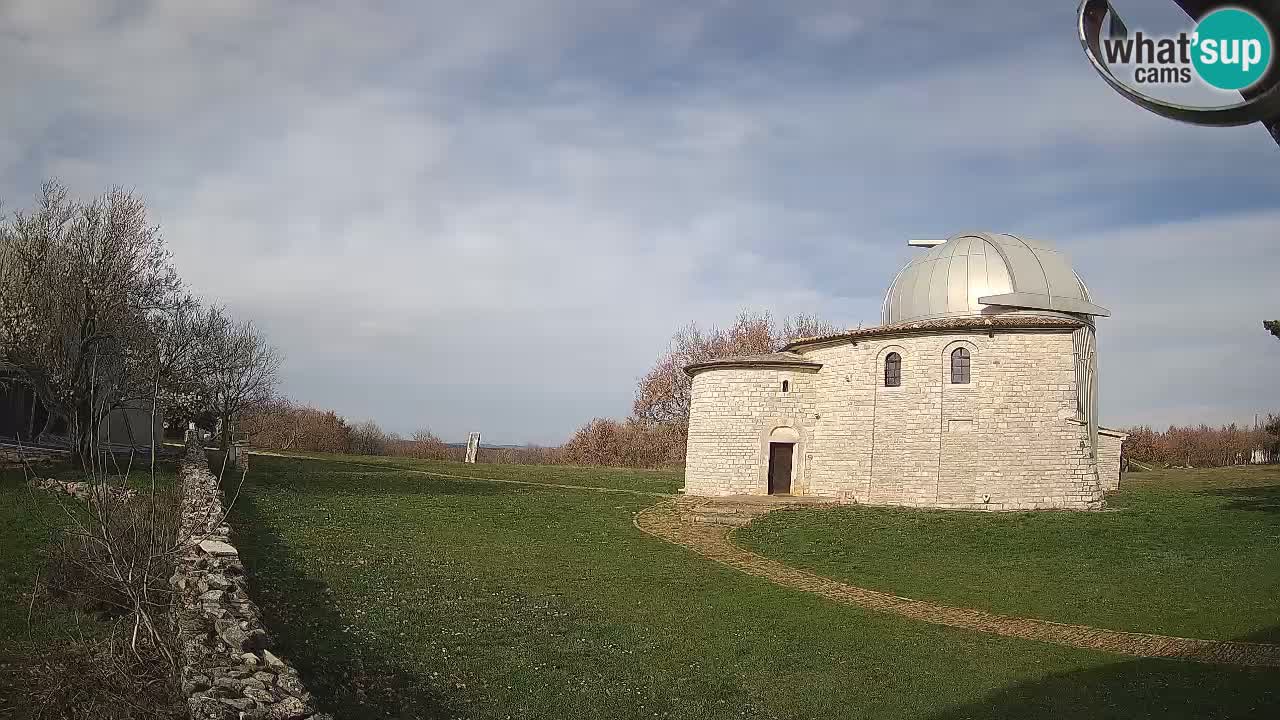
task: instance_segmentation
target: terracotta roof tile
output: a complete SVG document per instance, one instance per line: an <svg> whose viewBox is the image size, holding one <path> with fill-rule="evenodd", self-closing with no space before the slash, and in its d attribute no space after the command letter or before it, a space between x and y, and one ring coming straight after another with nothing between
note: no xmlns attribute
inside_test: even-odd
<svg viewBox="0 0 1280 720"><path fill-rule="evenodd" d="M966 316L914 321L897 324L856 329L827 335L793 340L783 347L784 352L800 347L847 339L852 340L888 335L908 334L916 332L940 332L954 330L984 330L989 328L1044 329L1073 329L1085 325L1082 321L1063 317L1021 314L1001 314L982 316Z"/></svg>
<svg viewBox="0 0 1280 720"><path fill-rule="evenodd" d="M685 372L691 375L697 371L722 367L788 367L817 369L821 367L821 363L817 363L798 354L789 352L776 352L765 354L734 356L693 363L684 368Z"/></svg>

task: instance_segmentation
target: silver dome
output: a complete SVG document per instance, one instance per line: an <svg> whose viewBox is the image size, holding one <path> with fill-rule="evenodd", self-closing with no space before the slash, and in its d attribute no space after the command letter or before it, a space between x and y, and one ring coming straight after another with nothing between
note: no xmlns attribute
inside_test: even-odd
<svg viewBox="0 0 1280 720"><path fill-rule="evenodd" d="M1023 311L1109 316L1109 311L1091 302L1087 288L1072 268L1066 256L1044 241L1023 239L1011 234L959 233L913 260L898 273L888 291L882 307L882 322L886 325L919 320Z"/></svg>

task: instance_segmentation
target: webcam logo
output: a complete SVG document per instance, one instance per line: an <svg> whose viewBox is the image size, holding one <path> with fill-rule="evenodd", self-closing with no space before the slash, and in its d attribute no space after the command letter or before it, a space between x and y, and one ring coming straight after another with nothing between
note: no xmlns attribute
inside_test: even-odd
<svg viewBox="0 0 1280 720"><path fill-rule="evenodd" d="M1236 8L1223 8L1208 14L1197 25L1193 38L1199 52L1192 53L1192 59L1201 78L1214 87L1225 90L1243 90L1253 86L1265 75L1271 64L1274 52L1272 38L1268 29L1260 18L1247 10Z"/></svg>
<svg viewBox="0 0 1280 720"><path fill-rule="evenodd" d="M1206 15L1191 32L1182 32L1170 37L1151 37L1138 30L1133 36L1121 35L1102 39L1102 48L1109 67L1124 66L1132 68L1132 79L1135 84L1146 85L1158 84L1183 85L1192 83L1193 72L1209 85L1222 90L1242 90L1256 84L1267 71L1273 55L1272 38L1262 20L1249 11L1237 8L1223 8Z"/></svg>
<svg viewBox="0 0 1280 720"><path fill-rule="evenodd" d="M1077 29L1084 52L1098 74L1117 92L1135 104L1162 116L1198 125L1228 126L1262 122L1280 144L1280 68L1273 67L1275 51L1273 30L1280 17L1280 7L1269 0L1237 0L1253 9L1223 3L1201 16L1191 29L1171 35L1149 35L1141 31L1131 34L1108 0L1081 0ZM1220 90L1240 93L1242 101L1219 105L1189 105L1170 101L1147 90L1159 86L1187 86L1197 83ZM1175 0L1184 9L1192 6L1189 0Z"/></svg>

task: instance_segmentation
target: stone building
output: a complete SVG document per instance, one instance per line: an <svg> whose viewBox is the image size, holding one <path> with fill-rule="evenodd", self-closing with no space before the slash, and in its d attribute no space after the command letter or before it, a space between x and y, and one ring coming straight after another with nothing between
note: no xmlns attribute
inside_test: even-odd
<svg viewBox="0 0 1280 720"><path fill-rule="evenodd" d="M720 359L687 366L692 384L685 490L690 495L784 494L826 497L869 504L988 510L1101 508L1105 491L1118 487L1121 433L1099 427L1094 319L1110 313L1096 304L1065 256L1047 243L1004 234L963 233L944 241L916 241L911 244L929 248L897 273L885 297L880 326L797 340L773 354Z"/></svg>
<svg viewBox="0 0 1280 720"><path fill-rule="evenodd" d="M0 360L0 442L14 439L29 443L40 436L50 415L39 397L16 366ZM101 442L118 446L148 446L154 437L157 442L163 442L163 418L158 416L153 419L150 408L140 403L110 411L102 421L99 430ZM61 437L67 434L68 429L66 419L55 417L48 434Z"/></svg>

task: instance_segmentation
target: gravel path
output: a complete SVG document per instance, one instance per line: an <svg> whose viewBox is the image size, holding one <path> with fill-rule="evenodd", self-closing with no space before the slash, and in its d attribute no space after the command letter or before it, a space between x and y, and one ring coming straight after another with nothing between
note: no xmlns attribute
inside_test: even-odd
<svg viewBox="0 0 1280 720"><path fill-rule="evenodd" d="M857 587L791 567L741 548L730 540L731 526L698 521L694 517L707 505L704 500L680 498L660 502L638 513L633 521L639 529L669 542L680 545L719 563L782 586L817 594L827 599L936 624L1005 636L1141 657L1175 658L1201 662L1246 666L1280 667L1280 645L1248 642L1194 639L1106 629L1027 618L1004 616L980 610L952 607ZM782 504L751 513L757 516Z"/></svg>

